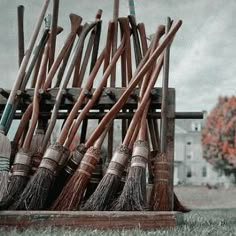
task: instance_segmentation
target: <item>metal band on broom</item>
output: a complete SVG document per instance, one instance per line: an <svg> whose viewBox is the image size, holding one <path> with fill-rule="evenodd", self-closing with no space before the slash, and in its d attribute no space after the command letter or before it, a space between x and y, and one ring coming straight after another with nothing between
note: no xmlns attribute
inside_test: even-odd
<svg viewBox="0 0 236 236"><path fill-rule="evenodd" d="M9 121L10 123L9 118L11 117L11 113L14 112L13 109L16 98L16 94L18 89L19 89L21 84L24 77L25 71L31 55L34 45L36 40L47 9L50 0L46 0L41 11L39 19L34 30L34 32L30 40L29 45L20 66L17 76L6 105L3 112L0 123L0 194L5 191L5 190L7 186L8 175L10 160L11 150L11 146L10 142L6 136L5 134L7 133L6 126Z"/></svg>
<svg viewBox="0 0 236 236"><path fill-rule="evenodd" d="M120 167L115 169L115 173L113 173L114 167L113 169L112 165L103 178L100 182L97 188L93 194L86 203L83 209L88 210L102 210L106 208L106 203L110 201L113 197L118 187L116 187L120 180L120 176L116 174L120 169L124 170L123 169L126 164L126 158L123 157L127 154L127 147L119 151L113 155L114 160L115 158L115 163L117 163L117 155L119 156L118 161L118 166ZM180 27L183 21L178 21L172 28L168 34L164 39L161 44L157 47L151 56L148 60L144 57L140 63L141 65L143 61L147 60L145 64L139 69L137 69L138 71L134 76L125 92L123 94L115 105L111 109L109 113L104 117L97 128L97 134L95 131L89 140L91 142L98 137L100 130L104 128L109 120L114 118L125 102L127 98L126 95L130 93L134 89L156 60L158 56L162 53L165 48L172 39ZM114 187L115 191L112 191Z"/></svg>
<svg viewBox="0 0 236 236"><path fill-rule="evenodd" d="M45 153L43 158L40 164L39 168L26 187L21 196L19 200L14 204L13 208L18 209L40 209L42 208L47 197L47 194L54 180L56 168L61 156L65 151L61 146L56 144L50 146ZM86 26L83 31L81 36L75 47L75 52L72 58L71 57L71 62L62 85L57 93L56 102L53 109L51 119L42 144L42 149L46 147L55 123L57 115L59 109L63 94L63 92L66 88L69 81L78 56L80 52L86 36L90 30L94 27L96 23L91 24ZM45 83L46 85L51 84L48 80Z"/></svg>

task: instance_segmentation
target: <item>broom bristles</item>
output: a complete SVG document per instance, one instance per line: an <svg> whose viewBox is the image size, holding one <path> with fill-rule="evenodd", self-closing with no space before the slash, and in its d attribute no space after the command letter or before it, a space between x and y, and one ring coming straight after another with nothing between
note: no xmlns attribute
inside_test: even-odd
<svg viewBox="0 0 236 236"><path fill-rule="evenodd" d="M170 192L169 184L170 178L170 166L167 157L165 153L162 153L158 154L157 159L154 164L154 183L152 191L151 208L155 211L171 211Z"/></svg>
<svg viewBox="0 0 236 236"><path fill-rule="evenodd" d="M0 171L0 202L4 196L7 192L7 188L8 184L9 175L8 171Z"/></svg>
<svg viewBox="0 0 236 236"><path fill-rule="evenodd" d="M143 190L146 186L146 184L143 178L144 175L145 177L145 169L140 167L131 167L128 177L122 192L118 199L113 202L115 203L112 203L112 210L123 211L140 211L145 209L146 207L146 191Z"/></svg>
<svg viewBox="0 0 236 236"><path fill-rule="evenodd" d="M7 137L5 136L3 131L0 130L0 201L7 189L8 180L9 176L10 161L11 151L11 144Z"/></svg>
<svg viewBox="0 0 236 236"><path fill-rule="evenodd" d="M168 211L170 210L169 199L168 183L162 182L156 183L156 185L154 181L154 184L152 194L152 201L151 206L152 210L157 211Z"/></svg>
<svg viewBox="0 0 236 236"><path fill-rule="evenodd" d="M98 185L95 191L86 202L82 207L82 210L89 211L96 211L109 209L111 203L114 199L115 195L117 192L119 188L120 181L120 177L116 175L108 173L106 173Z"/></svg>
<svg viewBox="0 0 236 236"><path fill-rule="evenodd" d="M90 147L86 152L80 164L79 168L66 185L63 189L61 193L53 206L54 211L55 210L76 210L78 207L84 195L86 188L91 176L94 169L99 160L100 152L100 148L92 147Z"/></svg>
<svg viewBox="0 0 236 236"><path fill-rule="evenodd" d="M119 189L120 185L121 178L125 167L130 156L131 155L130 150L127 146L123 145L121 145L121 146L117 148L113 156L106 173L98 185L95 191L91 196L86 202L82 208L84 210L102 210L109 209L110 205L114 199Z"/></svg>
<svg viewBox="0 0 236 236"><path fill-rule="evenodd" d="M130 170L129 171L128 178L126 182L122 192L118 199L114 202L113 209L115 210L136 211L140 211L145 209L147 204L146 197L146 165L148 158L149 150L148 143L143 140L137 140L134 144Z"/></svg>
<svg viewBox="0 0 236 236"><path fill-rule="evenodd" d="M89 177L81 172L77 171L63 189L61 193L57 199L56 200L51 209L52 210L62 211L71 210L77 210L82 199L88 182L89 181Z"/></svg>
<svg viewBox="0 0 236 236"><path fill-rule="evenodd" d="M23 191L27 183L29 178L25 176L17 176L13 175L12 177L11 175L8 185L7 190L2 199L0 203L0 208L1 210L5 210L11 206L18 198L19 200L20 195Z"/></svg>
<svg viewBox="0 0 236 236"><path fill-rule="evenodd" d="M38 210L43 209L46 200L50 189L51 189L52 184L54 181L55 177L54 173L50 170L45 168L39 168L36 173L31 179L25 188L18 201L15 202L10 209L19 210Z"/></svg>

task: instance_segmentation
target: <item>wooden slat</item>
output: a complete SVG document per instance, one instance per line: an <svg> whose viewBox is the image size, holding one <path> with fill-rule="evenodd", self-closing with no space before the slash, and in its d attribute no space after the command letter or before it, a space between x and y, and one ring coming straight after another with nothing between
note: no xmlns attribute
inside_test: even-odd
<svg viewBox="0 0 236 236"><path fill-rule="evenodd" d="M109 94L104 90L99 99L94 106L94 109L110 109L125 90L124 88L109 88ZM64 99L59 109L66 109L71 108L74 102L78 97L81 92L81 88L70 88L65 91ZM47 110L52 108L55 102L56 96L58 89L54 88L47 91L47 97L43 100L42 104L45 108ZM151 108L159 109L161 105L161 88L154 88L152 92L152 101ZM32 100L33 95L34 91L33 89L27 89L19 104L18 109L24 109ZM131 108L133 109L137 107L137 100L131 96L127 101L124 108ZM6 103L6 99L0 93L0 111L4 107ZM139 92L135 90L133 94L139 94ZM170 89L170 92L175 90L174 89ZM9 93L9 89L5 91ZM92 92L93 94L93 89Z"/></svg>
<svg viewBox="0 0 236 236"><path fill-rule="evenodd" d="M154 212L150 211L138 212L122 212L106 211L100 212L96 211L92 212L74 211L67 211L63 212L57 211L0 211L0 227L9 227L26 228L31 227L36 228L52 226L61 227L80 228L103 229L129 229L133 228L148 229L155 229L163 227L175 227L175 226L183 223L183 214L175 212Z"/></svg>

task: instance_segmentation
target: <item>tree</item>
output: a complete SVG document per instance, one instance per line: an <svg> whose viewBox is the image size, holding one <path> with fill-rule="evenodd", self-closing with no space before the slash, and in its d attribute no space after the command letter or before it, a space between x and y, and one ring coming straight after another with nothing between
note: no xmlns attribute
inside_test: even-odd
<svg viewBox="0 0 236 236"><path fill-rule="evenodd" d="M203 157L217 169L225 172L225 174L229 175L233 173L236 178L236 97L219 97L218 102L214 109L210 112L206 119L205 125L203 129L202 136L203 153Z"/></svg>

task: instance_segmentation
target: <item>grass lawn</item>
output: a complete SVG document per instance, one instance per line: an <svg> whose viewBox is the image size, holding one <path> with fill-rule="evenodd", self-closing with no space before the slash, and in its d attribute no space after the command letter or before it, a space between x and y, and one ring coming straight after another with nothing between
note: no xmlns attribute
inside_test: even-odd
<svg viewBox="0 0 236 236"><path fill-rule="evenodd" d="M19 232L15 229L7 231L0 229L0 235L8 236L9 235L13 236L16 235L27 235L31 236L38 235L64 235L68 236L101 235L105 236L132 235L149 235L147 236L156 235L171 235L180 236L185 235L190 236L194 235L199 236L206 235L221 236L225 236L236 235L236 208L232 209L194 210L191 212L184 215L185 220L184 224L176 227L176 228L156 230L157 231L142 231L138 229L132 230L123 230L119 231L113 230L106 231L90 230L75 230L52 228L47 228L35 231L36 230L28 229L22 232Z"/></svg>

